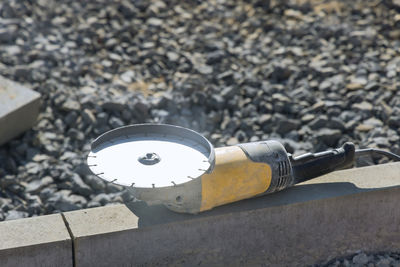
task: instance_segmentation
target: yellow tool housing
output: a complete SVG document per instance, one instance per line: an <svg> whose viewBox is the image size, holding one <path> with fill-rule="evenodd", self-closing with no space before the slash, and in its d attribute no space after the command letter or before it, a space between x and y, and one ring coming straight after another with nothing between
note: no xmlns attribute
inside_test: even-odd
<svg viewBox="0 0 400 267"><path fill-rule="evenodd" d="M215 158L216 162L213 171L189 182L175 186L151 189L139 188L131 188L134 194L140 199L145 201L149 204L164 204L169 208L178 212L195 213L211 209L214 207L244 199L277 191L282 189L294 183L293 179L292 170L286 151L282 145L276 141L266 141L241 144L236 146L223 147L215 149Z"/></svg>
<svg viewBox="0 0 400 267"><path fill-rule="evenodd" d="M200 211L208 210L214 207L239 200L249 198L262 193L268 189L271 183L271 169L269 165L265 163L252 162L246 155L242 149L237 146L232 146L215 149L216 155L216 165L212 173L201 176L201 191L202 195Z"/></svg>

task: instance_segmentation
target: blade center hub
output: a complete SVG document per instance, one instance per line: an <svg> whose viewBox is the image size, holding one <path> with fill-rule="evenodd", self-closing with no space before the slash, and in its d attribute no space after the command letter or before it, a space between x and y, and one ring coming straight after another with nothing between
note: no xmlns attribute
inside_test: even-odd
<svg viewBox="0 0 400 267"><path fill-rule="evenodd" d="M138 160L141 163L145 165L153 165L158 163L162 160L161 159L157 153L151 152L152 153L147 153L144 155L139 157Z"/></svg>

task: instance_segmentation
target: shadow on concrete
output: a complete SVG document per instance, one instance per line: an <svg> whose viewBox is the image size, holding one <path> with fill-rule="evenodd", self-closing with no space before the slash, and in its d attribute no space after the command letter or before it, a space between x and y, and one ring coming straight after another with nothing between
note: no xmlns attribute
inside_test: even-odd
<svg viewBox="0 0 400 267"><path fill-rule="evenodd" d="M141 201L126 203L125 204L139 219L138 224L138 228L174 222L201 218L205 217L252 210L276 206L280 206L325 198L332 198L356 193L385 188L371 188L365 189L359 188L353 184L348 182L339 182L337 183L329 183L298 185L280 192L272 194L244 200L214 208L214 209L197 214L186 214L174 212L161 205L148 206L145 202Z"/></svg>

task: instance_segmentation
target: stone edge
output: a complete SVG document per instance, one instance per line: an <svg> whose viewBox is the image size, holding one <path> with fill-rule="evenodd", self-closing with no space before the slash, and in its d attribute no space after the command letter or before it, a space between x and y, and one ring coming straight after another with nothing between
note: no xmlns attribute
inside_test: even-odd
<svg viewBox="0 0 400 267"><path fill-rule="evenodd" d="M392 187L388 188L380 189L331 198L319 199L297 203L293 203L282 206L270 207L254 210L206 217L179 222L179 221L151 227L138 228L126 225L126 229L120 226L113 230L112 221L110 219L110 226L108 230L105 228L103 233L89 233L85 235L81 233L79 236L74 237L74 231L71 227L74 221L69 221L69 212L61 214L65 225L65 230L71 238L70 240L71 246L72 266L77 266L81 264L81 258L84 254L85 257L96 256L96 253L82 253L82 250L89 248L84 245L93 246L93 242L103 242L107 239L111 240L120 238L128 242L127 247L131 246L125 236L143 238L152 234L150 232L159 233L165 232L164 228L171 230L175 228L175 234L180 233L176 229L183 227L186 228L186 233L190 232L190 228L194 225L194 229L199 229L200 224L207 223L216 225L222 224L225 219L230 222L235 221L235 215L242 218L249 217L258 218L264 214L269 212L273 213L276 217L272 219L269 215L264 217L275 221L280 215L289 216L287 212L290 211L295 213L296 207L306 209L319 206L331 205L335 202L341 203L342 207L346 209L346 205L350 204L350 202L359 203L357 207L371 210L371 203L362 204L363 201L368 202L368 201L377 202L382 199L388 203L395 200L400 200L400 194L398 198L399 187ZM356 252L351 249L355 247L351 247L338 249L337 253L329 252L329 255L322 253L323 257L332 256L340 256ZM322 262L328 258L317 258L307 255L299 262L310 264L309 260L312 259L316 262ZM157 250L156 243L149 243L143 239L143 244L148 244L148 247L138 248L142 252L147 249L152 251ZM105 213L109 210L121 209L121 204L116 206L102 207L98 209ZM386 215L381 213L380 216L388 216L387 220L400 218L400 214L393 214L392 210ZM380 165L379 170L381 171L387 168L400 166L400 163ZM357 169L343 170L342 175L357 175ZM86 258L84 263L90 263L94 264L99 258ZM394 240L387 240L394 245L393 249L400 250L400 243L393 244ZM12 250L22 250L24 246L16 248L6 249L7 253L12 253ZM124 259L119 258L122 262L131 263L132 258L128 257ZM79 213L86 213L87 209L86 210L74 211L75 216L79 217ZM209 259L209 263L216 263L215 259ZM352 218L353 223L357 224L357 218ZM69 241L64 239L55 242L64 242ZM284 240L278 243L276 239L275 243L285 244ZM172 251L175 249L169 246L168 251ZM376 225L381 229L386 225ZM368 250L375 249L370 244ZM387 242L382 240L377 243L381 244ZM249 223L248 218L242 220ZM165 252L165 248L159 248L160 250ZM19 219L18 223L23 220L29 221L25 219ZM142 243L137 238L136 243ZM49 242L43 248L54 242ZM282 225L283 228L288 227L288 225ZM132 214L130 216L136 217L136 215ZM128 208L126 210L122 212L128 212ZM216 257L221 257L221 255L216 255ZM377 245L376 249L381 248ZM161 263L156 261L152 263ZM41 244L31 245L38 246ZM95 211L91 208L91 212ZM400 236L400 232L396 234ZM380 238L388 238L384 236ZM178 253L176 256L182 255ZM179 235L176 240L179 240ZM146 261L146 258L141 259ZM290 262L293 263L293 258ZM354 229L356 232L356 225ZM137 248L137 246L132 247Z"/></svg>

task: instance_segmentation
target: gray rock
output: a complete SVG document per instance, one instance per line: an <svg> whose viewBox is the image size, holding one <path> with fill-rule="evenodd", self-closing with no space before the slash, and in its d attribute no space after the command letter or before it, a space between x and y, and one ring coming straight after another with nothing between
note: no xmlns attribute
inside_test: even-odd
<svg viewBox="0 0 400 267"><path fill-rule="evenodd" d="M7 198L4 198L0 197L0 210L4 211L5 212L14 208L14 205L12 204L12 200Z"/></svg>
<svg viewBox="0 0 400 267"><path fill-rule="evenodd" d="M221 62L225 56L225 52L222 50L218 50L211 52L207 54L206 64L211 65L216 64Z"/></svg>
<svg viewBox="0 0 400 267"><path fill-rule="evenodd" d="M67 133L67 135L73 139L74 140L76 140L83 141L85 137L84 133L76 129L72 128L70 128Z"/></svg>
<svg viewBox="0 0 400 267"><path fill-rule="evenodd" d="M42 200L46 200L53 196L53 194L54 194L56 190L55 188L51 188L47 187L48 188L44 188L39 194L39 195Z"/></svg>
<svg viewBox="0 0 400 267"><path fill-rule="evenodd" d="M265 125L266 124L272 123L272 115L268 114L264 114L260 116L259 115L258 122L260 125L261 126Z"/></svg>
<svg viewBox="0 0 400 267"><path fill-rule="evenodd" d="M9 210L5 218L6 221L11 220L19 219L28 217L30 215L26 212L23 211Z"/></svg>
<svg viewBox="0 0 400 267"><path fill-rule="evenodd" d="M108 123L109 115L106 113L102 112L98 114L97 115L97 123L99 126L103 126L107 124Z"/></svg>
<svg viewBox="0 0 400 267"><path fill-rule="evenodd" d="M0 29L0 42L4 44L10 44L14 42L17 36L16 34L8 29L4 28Z"/></svg>
<svg viewBox="0 0 400 267"><path fill-rule="evenodd" d="M376 267L390 267L391 265L391 261L389 259L385 258L386 259L381 259L376 263Z"/></svg>
<svg viewBox="0 0 400 267"><path fill-rule="evenodd" d="M361 253L356 255L355 255L352 260L353 263L356 264L363 265L367 264L369 260L368 261L368 257L365 253Z"/></svg>
<svg viewBox="0 0 400 267"><path fill-rule="evenodd" d="M106 192L109 193L117 193L122 191L123 189L123 187L119 185L117 185L113 183L107 183L106 186Z"/></svg>
<svg viewBox="0 0 400 267"><path fill-rule="evenodd" d="M389 141L387 137L376 137L371 140L380 147L390 147L390 145Z"/></svg>
<svg viewBox="0 0 400 267"><path fill-rule="evenodd" d="M136 100L133 105L134 111L138 113L139 117L147 117L148 115L149 110L149 106L147 102L143 100Z"/></svg>
<svg viewBox="0 0 400 267"><path fill-rule="evenodd" d="M322 82L319 86L320 90L325 91L331 88L332 87L332 83L330 81L326 80Z"/></svg>
<svg viewBox="0 0 400 267"><path fill-rule="evenodd" d="M213 68L212 67L203 65L204 66L198 66L197 69L199 73L206 75L211 74L213 72Z"/></svg>
<svg viewBox="0 0 400 267"><path fill-rule="evenodd" d="M67 99L62 105L61 108L66 111L68 112L73 111L80 111L80 109L81 107L79 102L75 100L71 99Z"/></svg>
<svg viewBox="0 0 400 267"><path fill-rule="evenodd" d="M375 82L369 82L365 87L365 89L369 91L373 91L379 89L380 86L379 83Z"/></svg>
<svg viewBox="0 0 400 267"><path fill-rule="evenodd" d="M239 141L236 137L232 137L228 139L226 143L228 146L232 146L238 144L239 142Z"/></svg>
<svg viewBox="0 0 400 267"><path fill-rule="evenodd" d="M395 129L399 129L400 127L400 116L391 116L388 121L389 122L387 122L389 126Z"/></svg>
<svg viewBox="0 0 400 267"><path fill-rule="evenodd" d="M131 70L129 70L125 72L120 76L121 80L127 83L130 83L134 81L135 73Z"/></svg>
<svg viewBox="0 0 400 267"><path fill-rule="evenodd" d="M116 112L124 110L126 107L126 103L124 100L120 99L113 99L115 100L111 100L104 102L101 106L102 108L109 111L114 111Z"/></svg>
<svg viewBox="0 0 400 267"><path fill-rule="evenodd" d="M36 202L34 203L30 203L27 209L27 211L30 217L31 216L34 214L38 214L43 213L43 204L40 202Z"/></svg>
<svg viewBox="0 0 400 267"><path fill-rule="evenodd" d="M17 66L19 67L15 68L14 76L19 79L21 80L25 80L29 78L31 76L31 72L32 72L28 67L24 66Z"/></svg>
<svg viewBox="0 0 400 267"><path fill-rule="evenodd" d="M236 137L240 144L241 143L247 142L247 137L246 133L242 130L240 130L236 132L235 135L235 139Z"/></svg>
<svg viewBox="0 0 400 267"><path fill-rule="evenodd" d="M70 160L75 159L79 157L78 154L71 151L66 151L61 155L60 160L65 161L72 161Z"/></svg>
<svg viewBox="0 0 400 267"><path fill-rule="evenodd" d="M293 130L297 130L300 125L300 122L296 120L290 119L285 119L283 120L279 120L277 124L277 128L276 131L281 134L285 134Z"/></svg>
<svg viewBox="0 0 400 267"><path fill-rule="evenodd" d="M234 96L237 92L238 91L236 87L232 86L229 86L225 88L221 91L220 95L224 98L226 99Z"/></svg>
<svg viewBox="0 0 400 267"><path fill-rule="evenodd" d="M82 196L73 194L72 194L67 197L66 196L66 200L70 202L79 206L81 207L79 208L84 208L86 206L87 202L86 198Z"/></svg>
<svg viewBox="0 0 400 267"><path fill-rule="evenodd" d="M56 210L63 211L70 211L77 210L81 208L80 206L74 203L66 197L62 197L58 199L53 203L49 199L49 203L52 203L52 205Z"/></svg>
<svg viewBox="0 0 400 267"><path fill-rule="evenodd" d="M252 136L249 141L250 142L255 142L260 141L260 138L257 136Z"/></svg>
<svg viewBox="0 0 400 267"><path fill-rule="evenodd" d="M106 205L112 205L118 203L122 203L124 202L121 196L120 195L116 195L112 197L112 201L108 204Z"/></svg>
<svg viewBox="0 0 400 267"><path fill-rule="evenodd" d="M121 114L122 119L125 121L130 121L132 118L132 113L128 110L123 110Z"/></svg>
<svg viewBox="0 0 400 267"><path fill-rule="evenodd" d="M82 163L80 164L74 168L74 173L78 174L80 177L84 177L88 175L91 175L92 173L87 164L86 163Z"/></svg>
<svg viewBox="0 0 400 267"><path fill-rule="evenodd" d="M25 155L27 149L29 148L27 144L25 143L21 143L23 144L19 144L16 148L16 152L19 154L23 156L24 155Z"/></svg>
<svg viewBox="0 0 400 267"><path fill-rule="evenodd" d="M271 6L271 1L269 0L254 0L256 1L252 1L253 6L257 8L261 8L265 11L266 11L270 10Z"/></svg>
<svg viewBox="0 0 400 267"><path fill-rule="evenodd" d="M29 174L38 174L42 169L41 165L37 163L33 162L29 162L31 163L26 164L26 172Z"/></svg>
<svg viewBox="0 0 400 267"><path fill-rule="evenodd" d="M74 112L69 112L65 118L64 121L68 126L72 126L76 125L77 119L78 119L78 115L77 112L76 112L72 111Z"/></svg>
<svg viewBox="0 0 400 267"><path fill-rule="evenodd" d="M109 203L111 201L111 197L108 195L104 193L101 193L97 195L92 199L92 202L96 202L102 204L100 205L105 205Z"/></svg>
<svg viewBox="0 0 400 267"><path fill-rule="evenodd" d="M84 109L82 112L82 118L86 123L90 125L92 124L96 124L96 118L92 112L88 109Z"/></svg>
<svg viewBox="0 0 400 267"><path fill-rule="evenodd" d="M100 203L92 200L93 201L91 201L87 204L87 208L101 207L100 206L102 205Z"/></svg>
<svg viewBox="0 0 400 267"><path fill-rule="evenodd" d="M346 128L345 124L344 123L344 122L339 119L335 118L333 118L329 120L327 124L327 127L331 129L337 129L341 131L344 131Z"/></svg>
<svg viewBox="0 0 400 267"><path fill-rule="evenodd" d="M131 201L135 199L133 195L127 190L123 190L120 195L121 199L122 197L123 202L127 202Z"/></svg>
<svg viewBox="0 0 400 267"><path fill-rule="evenodd" d="M87 184L96 192L105 191L106 187L105 183L99 178L93 175L86 175L84 179L86 183Z"/></svg>
<svg viewBox="0 0 400 267"><path fill-rule="evenodd" d="M329 129L327 128L322 128L317 132L315 136L317 141L321 142L330 147L336 147L337 145L338 140L341 138L342 134L340 130Z"/></svg>
<svg viewBox="0 0 400 267"><path fill-rule="evenodd" d="M84 196L90 196L90 195L92 192L91 188L87 185L86 185L78 174L73 174L71 178L72 180L72 191Z"/></svg>
<svg viewBox="0 0 400 267"><path fill-rule="evenodd" d="M45 154L36 154L32 156L31 156L27 154L27 158L29 159L33 159L31 160L35 162L40 162L47 161L51 159L52 158Z"/></svg>
<svg viewBox="0 0 400 267"><path fill-rule="evenodd" d="M3 177L0 180L0 186L1 188L5 188L10 186L13 185L18 184L18 182L15 177L14 175L7 175Z"/></svg>
<svg viewBox="0 0 400 267"><path fill-rule="evenodd" d="M308 124L309 127L314 130L320 129L328 126L328 117L324 115L322 115L317 117Z"/></svg>
<svg viewBox="0 0 400 267"><path fill-rule="evenodd" d="M39 180L39 179L34 180L28 184L26 188L26 192L33 194L38 194L42 189L51 184L54 182L53 178L49 176L46 176Z"/></svg>
<svg viewBox="0 0 400 267"><path fill-rule="evenodd" d="M270 78L275 81L277 82L281 82L287 80L290 76L292 73L291 69L283 65L276 65L270 75Z"/></svg>
<svg viewBox="0 0 400 267"><path fill-rule="evenodd" d="M209 106L215 109L221 109L225 106L225 102L224 98L220 95L212 95L209 102L208 101Z"/></svg>
<svg viewBox="0 0 400 267"><path fill-rule="evenodd" d="M301 121L304 123L308 123L315 119L315 115L311 114L304 114L306 115L302 116Z"/></svg>
<svg viewBox="0 0 400 267"><path fill-rule="evenodd" d="M152 17L154 18L149 18L147 21L148 24L154 26L160 26L164 23L163 20L156 18Z"/></svg>
<svg viewBox="0 0 400 267"><path fill-rule="evenodd" d="M116 117L112 116L109 120L109 123L112 128L116 128L121 127L125 125L123 121L120 119Z"/></svg>
<svg viewBox="0 0 400 267"><path fill-rule="evenodd" d="M361 111L367 111L367 112L371 111L373 107L372 104L369 103L365 101L362 101L364 102L353 104L352 107L353 109Z"/></svg>
<svg viewBox="0 0 400 267"><path fill-rule="evenodd" d="M49 198L47 200L47 205L50 205L51 209L54 209L60 211L70 211L79 209L81 207L77 204L79 203L74 203L74 197L70 198L71 192L70 190L62 190L55 193Z"/></svg>
<svg viewBox="0 0 400 267"><path fill-rule="evenodd" d="M173 62L177 62L180 56L176 53L171 51L169 51L168 53L167 51L167 56L169 60Z"/></svg>
<svg viewBox="0 0 400 267"><path fill-rule="evenodd" d="M370 125L374 127L379 127L383 126L383 122L380 120L376 118L372 117L368 119L363 121L363 124L368 125Z"/></svg>

